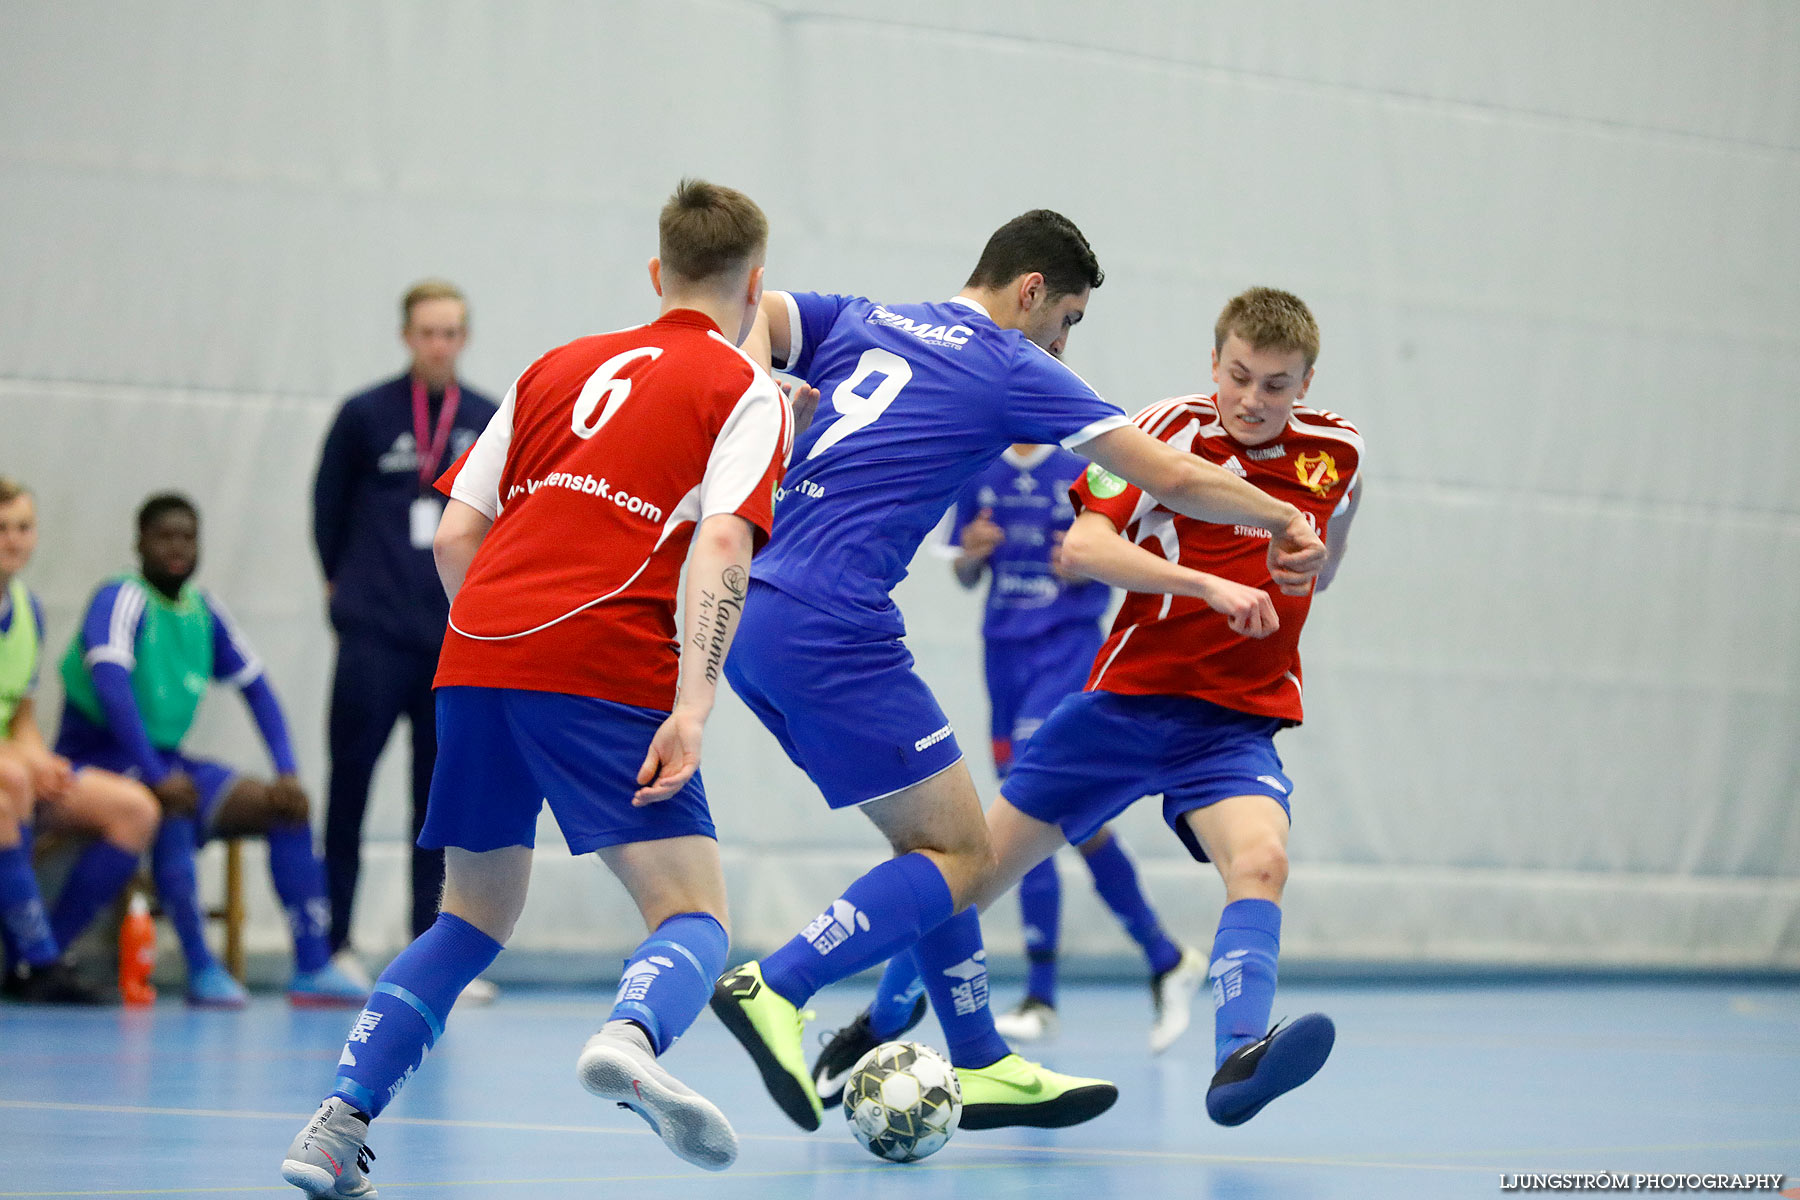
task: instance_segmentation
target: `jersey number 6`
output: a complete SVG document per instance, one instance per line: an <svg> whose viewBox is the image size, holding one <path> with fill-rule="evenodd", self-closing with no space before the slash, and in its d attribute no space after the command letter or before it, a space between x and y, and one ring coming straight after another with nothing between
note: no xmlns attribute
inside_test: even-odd
<svg viewBox="0 0 1800 1200"><path fill-rule="evenodd" d="M573 407L571 423L572 431L584 440L593 437L615 413L628 397L632 380L615 377L626 365L640 358L654 360L664 352L660 347L643 347L621 353L601 364L585 383Z"/></svg>
<svg viewBox="0 0 1800 1200"><path fill-rule="evenodd" d="M849 435L873 423L889 407L912 377L913 369L905 359L885 349L871 348L863 353L851 375L833 390L830 400L839 417L820 437L807 454L809 461Z"/></svg>

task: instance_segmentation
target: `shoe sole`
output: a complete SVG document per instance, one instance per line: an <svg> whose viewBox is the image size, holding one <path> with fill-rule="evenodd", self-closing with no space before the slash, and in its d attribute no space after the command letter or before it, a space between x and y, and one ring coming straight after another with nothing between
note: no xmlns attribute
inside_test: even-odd
<svg viewBox="0 0 1800 1200"><path fill-rule="evenodd" d="M737 1136L725 1117L715 1106L696 1094L683 1095L670 1090L658 1080L642 1070L632 1056L615 1046L588 1046L578 1059L577 1073L585 1089L596 1097L622 1104L641 1115L673 1153L685 1161L710 1171L723 1171L734 1163L738 1152Z"/></svg>
<svg viewBox="0 0 1800 1200"><path fill-rule="evenodd" d="M1036 1128L1064 1128L1089 1121L1109 1110L1118 1098L1118 1087L1109 1083L1097 1083L1073 1088L1052 1099L1030 1104L993 1103L964 1105L959 1128L967 1130L984 1130L1015 1127Z"/></svg>
<svg viewBox="0 0 1800 1200"><path fill-rule="evenodd" d="M1335 1026L1326 1016L1310 1014L1287 1026L1270 1044L1250 1079L1209 1088L1206 1100L1207 1113L1216 1124L1229 1127L1243 1124L1256 1115L1271 1101L1309 1081L1324 1065L1335 1043Z"/></svg>
<svg viewBox="0 0 1800 1200"><path fill-rule="evenodd" d="M291 1159L284 1159L281 1170L282 1177L287 1183L300 1189L314 1200L376 1200L379 1192L372 1186L357 1193L342 1193L337 1188L335 1178L319 1167Z"/></svg>
<svg viewBox="0 0 1800 1200"><path fill-rule="evenodd" d="M818 1130L821 1123L821 1113L814 1110L806 1088L774 1055L736 999L720 984L715 987L710 1006L720 1020L750 1055L760 1074L766 1088L778 1106L796 1125L809 1132Z"/></svg>

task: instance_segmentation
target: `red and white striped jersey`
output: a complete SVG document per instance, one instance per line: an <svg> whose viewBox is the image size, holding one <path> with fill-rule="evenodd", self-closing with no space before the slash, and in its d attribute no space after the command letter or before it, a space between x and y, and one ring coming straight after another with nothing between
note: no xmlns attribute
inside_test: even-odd
<svg viewBox="0 0 1800 1200"><path fill-rule="evenodd" d="M774 382L699 312L677 309L646 326L580 339L546 353L521 376L478 441L438 482L438 489L495 519L453 604L435 683L560 692L665 710L674 703L680 655L675 625L676 593L693 530L707 516L733 513L753 523L764 541L793 435L789 406Z"/></svg>
<svg viewBox="0 0 1800 1200"><path fill-rule="evenodd" d="M1270 592L1279 620L1279 630L1265 639L1246 638L1229 630L1225 618L1195 598L1128 592L1090 674L1088 689L1127 694L1188 695L1239 711L1299 722L1302 717L1302 673L1297 644L1312 598L1283 595L1274 585L1266 565L1270 534L1259 528L1201 522L1173 512L1126 482L1094 465L1070 490L1075 506L1103 513L1135 543L1180 565ZM1218 419L1215 397L1189 396L1163 401L1140 412L1133 421L1153 436L1232 471L1270 495L1298 506L1328 545L1330 519L1345 508L1358 483L1364 443L1355 427L1335 414L1297 405L1281 437L1257 447L1246 447L1231 437Z"/></svg>

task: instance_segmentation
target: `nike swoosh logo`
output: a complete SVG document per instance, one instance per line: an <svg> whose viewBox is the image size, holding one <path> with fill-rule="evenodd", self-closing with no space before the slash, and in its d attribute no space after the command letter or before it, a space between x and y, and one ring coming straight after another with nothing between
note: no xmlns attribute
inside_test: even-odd
<svg viewBox="0 0 1800 1200"><path fill-rule="evenodd" d="M1042 1080L1034 1080L1028 1085L1021 1084L1002 1079L992 1079L988 1082L998 1083L1023 1095L1036 1095L1044 1091L1044 1084Z"/></svg>
<svg viewBox="0 0 1800 1200"><path fill-rule="evenodd" d="M842 1089L851 1071L847 1069L836 1073L828 1073L815 1079L816 1091L821 1095L828 1095Z"/></svg>

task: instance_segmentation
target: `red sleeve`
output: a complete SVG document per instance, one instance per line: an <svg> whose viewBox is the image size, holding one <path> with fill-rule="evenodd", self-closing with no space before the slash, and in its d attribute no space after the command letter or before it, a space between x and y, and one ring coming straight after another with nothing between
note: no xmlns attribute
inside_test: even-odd
<svg viewBox="0 0 1800 1200"><path fill-rule="evenodd" d="M1121 533L1131 521L1143 497L1142 490L1096 464L1089 464L1087 471L1070 487L1070 499L1077 513L1090 509L1107 517Z"/></svg>
<svg viewBox="0 0 1800 1200"><path fill-rule="evenodd" d="M474 448L473 442L468 449L440 475L432 487L446 497L450 497L454 483L467 461Z"/></svg>

